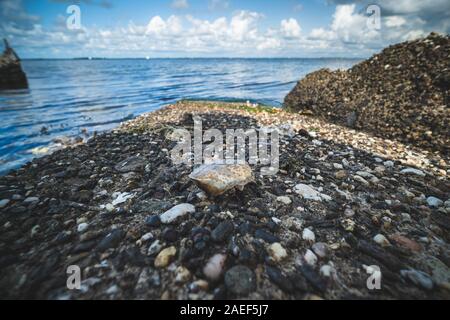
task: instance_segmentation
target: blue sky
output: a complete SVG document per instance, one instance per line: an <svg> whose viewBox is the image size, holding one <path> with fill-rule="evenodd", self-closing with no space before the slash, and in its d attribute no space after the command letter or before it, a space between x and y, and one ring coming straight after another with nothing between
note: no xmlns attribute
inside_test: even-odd
<svg viewBox="0 0 450 320"><path fill-rule="evenodd" d="M380 1L320 0L304 1L298 0L135 0L0 0L0 36L8 38L22 58L66 58L88 56L111 57L315 57L363 57L371 55L387 45L424 36L431 31L449 33L450 0L414 0ZM80 29L67 28L67 6L77 4L80 9ZM380 10L378 27L371 27L367 20L378 18L366 12L369 4L376 4Z"/></svg>

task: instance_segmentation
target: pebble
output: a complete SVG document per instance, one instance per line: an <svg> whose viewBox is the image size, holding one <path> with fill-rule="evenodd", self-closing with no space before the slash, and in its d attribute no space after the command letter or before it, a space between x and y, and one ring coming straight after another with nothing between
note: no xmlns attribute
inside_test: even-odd
<svg viewBox="0 0 450 320"><path fill-rule="evenodd" d="M211 237L213 241L218 242L222 242L226 240L230 236L234 229L234 224L230 221L222 221L211 233Z"/></svg>
<svg viewBox="0 0 450 320"><path fill-rule="evenodd" d="M176 247L172 246L162 250L157 256L155 260L154 265L156 268L163 268L169 265L169 264L175 256L177 251Z"/></svg>
<svg viewBox="0 0 450 320"><path fill-rule="evenodd" d="M148 241L149 240L154 238L154 235L150 232L149 232L145 234L137 241L137 245L140 246L144 243Z"/></svg>
<svg viewBox="0 0 450 320"><path fill-rule="evenodd" d="M204 275L206 276L208 280L213 281L217 281L221 276L223 272L224 267L226 260L226 255L224 254L214 254L208 261L204 267L203 270Z"/></svg>
<svg viewBox="0 0 450 320"><path fill-rule="evenodd" d="M362 177L358 175L354 175L353 178L354 180L363 184L367 186L369 185L369 182Z"/></svg>
<svg viewBox="0 0 450 320"><path fill-rule="evenodd" d="M294 286L293 282L284 275L278 268L267 265L265 266L266 272L266 273L271 282L272 282L277 285L281 289L286 292L292 292L294 288Z"/></svg>
<svg viewBox="0 0 450 320"><path fill-rule="evenodd" d="M191 277L191 275L190 271L186 268L182 266L180 266L176 269L176 273L175 282L178 283L185 283L189 281Z"/></svg>
<svg viewBox="0 0 450 320"><path fill-rule="evenodd" d="M321 193L316 190L310 186L305 184L296 184L293 190L303 198L309 200L320 201L324 200L328 201L332 199L330 196Z"/></svg>
<svg viewBox="0 0 450 320"><path fill-rule="evenodd" d="M149 247L147 253L150 256L156 255L157 254L161 251L162 247L160 240L155 240Z"/></svg>
<svg viewBox="0 0 450 320"><path fill-rule="evenodd" d="M276 243L271 244L268 249L270 255L274 261L279 262L285 258L287 257L287 252L282 246L280 243L276 242Z"/></svg>
<svg viewBox="0 0 450 320"><path fill-rule="evenodd" d="M167 224L174 222L174 221L183 216L189 213L193 213L195 212L195 208L192 204L184 203L175 206L169 210L160 215L160 219L162 223Z"/></svg>
<svg viewBox="0 0 450 320"><path fill-rule="evenodd" d="M101 252L111 248L117 247L120 242L125 235L125 232L121 229L114 229L104 238L100 242L97 247L97 250Z"/></svg>
<svg viewBox="0 0 450 320"><path fill-rule="evenodd" d="M442 206L444 202L440 199L433 196L429 196L426 200L428 206L433 207L437 207L435 208Z"/></svg>
<svg viewBox="0 0 450 320"><path fill-rule="evenodd" d="M386 247L390 245L390 243L387 238L384 235L380 234L376 234L378 235L374 236L373 240L377 243L383 247Z"/></svg>
<svg viewBox="0 0 450 320"><path fill-rule="evenodd" d="M161 238L165 241L170 242L174 242L178 240L179 234L177 230L172 228L166 228L162 231L161 236Z"/></svg>
<svg viewBox="0 0 450 320"><path fill-rule="evenodd" d="M355 215L355 214L354 210L350 208L346 208L344 211L344 215L347 217L351 217Z"/></svg>
<svg viewBox="0 0 450 320"><path fill-rule="evenodd" d="M343 179L347 177L347 171L343 170L340 170L335 173L335 177L338 179Z"/></svg>
<svg viewBox="0 0 450 320"><path fill-rule="evenodd" d="M26 198L23 202L25 204L35 203L39 202L39 198L37 197L30 197Z"/></svg>
<svg viewBox="0 0 450 320"><path fill-rule="evenodd" d="M279 238L276 236L262 229L257 229L255 232L255 237L263 240L269 243L272 243L279 242Z"/></svg>
<svg viewBox="0 0 450 320"><path fill-rule="evenodd" d="M188 287L191 292L197 292L200 290L207 291L209 287L209 283L206 281L202 279L195 281L190 284L189 285Z"/></svg>
<svg viewBox="0 0 450 320"><path fill-rule="evenodd" d="M127 192L119 193L121 192L117 192L113 194L114 199L111 204L114 206L116 206L125 202L129 199L133 198L134 196L134 194L126 193Z"/></svg>
<svg viewBox="0 0 450 320"><path fill-rule="evenodd" d="M315 266L318 260L317 256L310 250L308 248L304 256L304 258L305 262L312 266Z"/></svg>
<svg viewBox="0 0 450 320"><path fill-rule="evenodd" d="M308 228L305 228L302 233L302 239L306 241L314 242L315 240L315 235L313 231Z"/></svg>
<svg viewBox="0 0 450 320"><path fill-rule="evenodd" d="M399 234L394 234L390 236L390 239L399 245L414 252L418 252L422 251L422 247L419 243L404 236Z"/></svg>
<svg viewBox="0 0 450 320"><path fill-rule="evenodd" d="M235 295L240 296L245 296L252 292L256 289L256 278L254 272L247 267L241 265L237 265L228 270L225 274L225 284L228 291Z"/></svg>
<svg viewBox="0 0 450 320"><path fill-rule="evenodd" d="M276 200L279 202L284 203L282 204L288 205L292 203L292 201L289 196L278 196Z"/></svg>
<svg viewBox="0 0 450 320"><path fill-rule="evenodd" d="M208 194L214 196L220 195L236 187L242 189L245 185L253 180L251 167L246 163L242 164L204 164L194 170L189 176L198 186Z"/></svg>
<svg viewBox="0 0 450 320"><path fill-rule="evenodd" d="M320 269L320 274L325 277L330 277L335 273L335 269L330 265L326 264L327 265L323 265Z"/></svg>
<svg viewBox="0 0 450 320"><path fill-rule="evenodd" d="M88 228L89 227L88 223L81 223L77 226L77 230L80 234L81 233L85 232Z"/></svg>
<svg viewBox="0 0 450 320"><path fill-rule="evenodd" d="M0 209L4 208L5 207L9 204L10 200L8 199L2 199L4 200L0 200Z"/></svg>
<svg viewBox="0 0 450 320"><path fill-rule="evenodd" d="M389 160L388 161L384 161L383 164L384 166L390 168L394 167L394 162Z"/></svg>
<svg viewBox="0 0 450 320"><path fill-rule="evenodd" d="M408 279L416 285L422 287L423 289L430 290L433 288L433 282L431 278L425 273L421 271L415 270L401 270L400 273L402 276Z"/></svg>
<svg viewBox="0 0 450 320"><path fill-rule="evenodd" d="M119 292L119 287L117 285L113 285L106 290L106 294L110 295L117 294L115 293Z"/></svg>
<svg viewBox="0 0 450 320"><path fill-rule="evenodd" d="M32 229L31 232L31 236L32 238L35 237L36 234L40 231L40 227L39 225L35 225Z"/></svg>
<svg viewBox="0 0 450 320"><path fill-rule="evenodd" d="M147 226L155 228L155 227L159 227L161 225L161 221L159 216L157 215L153 215L146 218L145 223Z"/></svg>
<svg viewBox="0 0 450 320"><path fill-rule="evenodd" d="M349 219L345 219L341 221L341 225L346 231L353 232L355 227L355 222L353 220Z"/></svg>
<svg viewBox="0 0 450 320"><path fill-rule="evenodd" d="M412 168L406 168L399 171L403 174L411 174L420 176L424 177L425 175L426 174L422 171L418 169Z"/></svg>
<svg viewBox="0 0 450 320"><path fill-rule="evenodd" d="M105 209L109 212L113 212L115 209L114 205L113 205L110 203L109 203L105 205Z"/></svg>
<svg viewBox="0 0 450 320"><path fill-rule="evenodd" d="M424 262L425 264L431 272L431 277L434 282L437 286L441 287L447 290L450 290L450 268L444 263L439 259L435 257L427 257L425 261Z"/></svg>
<svg viewBox="0 0 450 320"><path fill-rule="evenodd" d="M312 248L313 252L319 257L321 258L325 258L328 252L328 245L322 242L318 242L314 244L313 243Z"/></svg>

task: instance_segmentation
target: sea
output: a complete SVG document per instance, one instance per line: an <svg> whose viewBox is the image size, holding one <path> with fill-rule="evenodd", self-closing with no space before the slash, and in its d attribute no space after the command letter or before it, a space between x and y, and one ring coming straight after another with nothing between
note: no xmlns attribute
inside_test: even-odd
<svg viewBox="0 0 450 320"><path fill-rule="evenodd" d="M61 60L22 60L22 66L28 78L29 90L0 91L0 175L3 175L38 156L42 156L43 151L61 137L76 137L112 129L125 121L183 99L252 102L281 108L284 98L297 82L307 74L322 68L339 69L348 69L363 59L324 58L312 59L280 59L194 58L180 58L176 59L87 59Z"/></svg>

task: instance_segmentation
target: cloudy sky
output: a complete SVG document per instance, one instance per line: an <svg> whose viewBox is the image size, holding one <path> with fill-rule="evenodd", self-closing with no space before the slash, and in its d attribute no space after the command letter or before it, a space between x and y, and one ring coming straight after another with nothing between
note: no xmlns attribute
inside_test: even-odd
<svg viewBox="0 0 450 320"><path fill-rule="evenodd" d="M450 34L450 0L444 0L301 0L0 0L0 36L7 38L22 58L64 58L94 56L99 57L298 57L367 57L390 44L413 39L427 35L430 31ZM67 8L75 3L80 9L80 27L76 28L73 11L68 13ZM376 4L380 9L380 25L372 12L367 13L368 5Z"/></svg>

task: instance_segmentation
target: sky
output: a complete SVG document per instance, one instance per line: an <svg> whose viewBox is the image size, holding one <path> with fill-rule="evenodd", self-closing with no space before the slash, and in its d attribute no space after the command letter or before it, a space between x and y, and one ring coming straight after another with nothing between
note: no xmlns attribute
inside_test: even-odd
<svg viewBox="0 0 450 320"><path fill-rule="evenodd" d="M423 37L433 31L448 35L450 31L450 1L445 0L272 0L0 0L0 37L7 38L21 58L64 58L87 57L122 58L193 57L367 57L392 44Z"/></svg>

